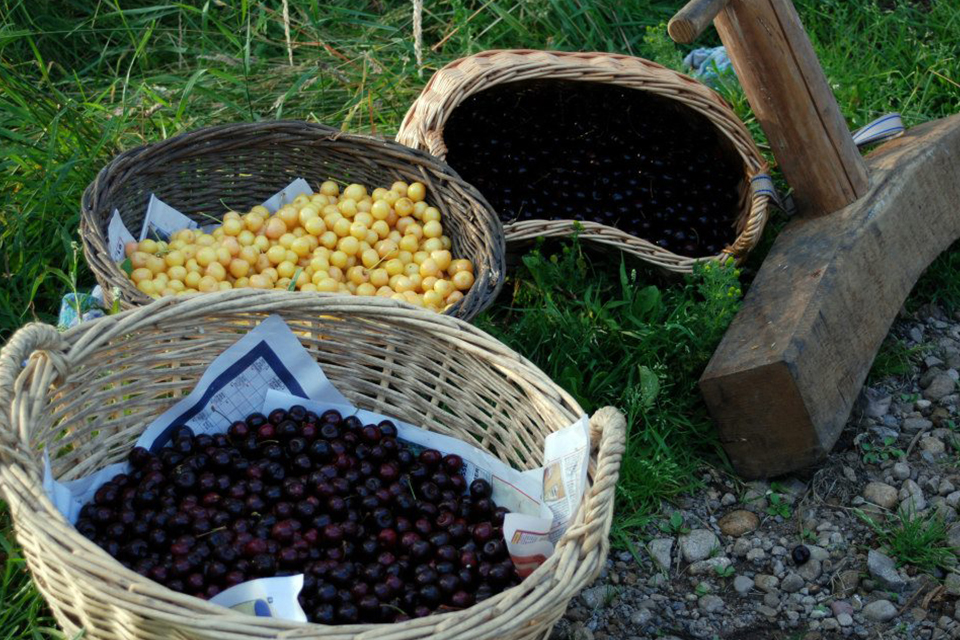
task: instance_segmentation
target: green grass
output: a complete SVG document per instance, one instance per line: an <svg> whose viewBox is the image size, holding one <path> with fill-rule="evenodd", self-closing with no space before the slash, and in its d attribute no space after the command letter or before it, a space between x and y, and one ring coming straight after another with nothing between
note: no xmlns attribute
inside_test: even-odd
<svg viewBox="0 0 960 640"><path fill-rule="evenodd" d="M406 0L289 1L294 64L289 63L279 3L174 3L65 0L55 3L0 0L0 344L25 321L55 319L60 296L75 277L81 289L94 284L84 264L73 262L81 193L107 161L120 151L208 124L293 118L335 125L345 130L391 136L427 78L449 60L485 49L516 47L614 51L651 57L674 68L688 48L675 47L665 36L662 25L681 4L680 0L455 0L427 5L424 18L425 66L418 70L414 59L410 5ZM576 246L550 245L527 257L496 306L479 322L540 365L590 409L612 402L630 415L631 434L618 497L617 534L636 529L655 509L658 502L690 487L699 464L724 464L694 382L740 300L731 272L702 273L689 279L666 279L618 256L584 255ZM955 1L799 0L795 2L850 126L855 128L888 111L900 110L909 126L960 111L960 10ZM48 624L3 524L4 577L0 594L0 631L7 637L43 637ZM952 251L937 260L919 284L910 305L934 300L952 309L960 304L960 253ZM721 90L762 146L766 140L737 85ZM748 280L784 220L778 215L744 272ZM885 350L879 367L897 367L904 357L895 346ZM712 30L697 45L718 44Z"/></svg>
<svg viewBox="0 0 960 640"><path fill-rule="evenodd" d="M44 604L30 578L21 555L14 542L5 504L0 500L0 568L0 639L5 640L62 637L50 615L46 612Z"/></svg>
<svg viewBox="0 0 960 640"><path fill-rule="evenodd" d="M875 358L868 376L868 384L885 378L903 376L909 374L919 364L925 349L921 346L908 347L899 339L892 335L888 335L884 340ZM915 291L913 299L918 299L922 295Z"/></svg>
<svg viewBox="0 0 960 640"><path fill-rule="evenodd" d="M898 566L911 565L922 571L932 572L937 568L948 571L957 564L956 554L959 550L950 547L947 538L947 524L936 513L920 514L915 515L898 510L897 514L880 523L861 512L857 513L873 530L885 553L894 559Z"/></svg>

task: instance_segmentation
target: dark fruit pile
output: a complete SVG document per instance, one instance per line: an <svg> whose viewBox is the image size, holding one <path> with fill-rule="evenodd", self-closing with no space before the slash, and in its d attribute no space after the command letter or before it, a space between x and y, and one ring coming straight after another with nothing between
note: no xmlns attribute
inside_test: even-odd
<svg viewBox="0 0 960 640"><path fill-rule="evenodd" d="M297 406L233 423L226 435L195 435L188 427L178 427L169 445L155 455L140 447L130 452L131 473L118 475L98 490L93 500L82 508L76 528L129 568L176 591L207 599L245 580L304 573L300 602L310 621L326 624L392 622L467 607L520 582L506 549L501 528L506 510L490 500L491 486L482 479L466 485L460 457L426 449L417 454L397 440L397 427L389 421L368 425L332 410L319 415Z"/></svg>
<svg viewBox="0 0 960 640"><path fill-rule="evenodd" d="M593 221L613 226L681 255L700 257L716 254L735 239L734 223L739 213L739 191L743 176L743 162L707 118L672 100L642 91L601 83L554 80L530 80L497 85L469 97L452 112L443 129L449 164L484 194L505 223L535 219Z"/></svg>

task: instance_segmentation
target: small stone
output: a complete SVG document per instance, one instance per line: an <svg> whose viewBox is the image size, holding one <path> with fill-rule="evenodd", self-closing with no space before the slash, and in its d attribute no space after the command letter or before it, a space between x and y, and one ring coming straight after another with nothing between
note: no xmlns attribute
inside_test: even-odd
<svg viewBox="0 0 960 640"><path fill-rule="evenodd" d="M649 608L641 608L633 613L630 618L630 623L636 627L641 627L649 623L653 619L654 615Z"/></svg>
<svg viewBox="0 0 960 640"><path fill-rule="evenodd" d="M859 586L860 580L860 571L853 569L849 569L839 573L835 585L834 595L843 598L851 597L856 591Z"/></svg>
<svg viewBox="0 0 960 640"><path fill-rule="evenodd" d="M945 444L940 439L933 437L925 437L920 440L919 445L921 449L934 455L938 455L945 452Z"/></svg>
<svg viewBox="0 0 960 640"><path fill-rule="evenodd" d="M759 525L759 519L757 515L747 510L738 510L728 513L719 520L718 525L723 534L734 537L739 537L755 530Z"/></svg>
<svg viewBox="0 0 960 640"><path fill-rule="evenodd" d="M932 406L932 402L926 399L920 399L917 400L914 404L915 409L919 411L925 411Z"/></svg>
<svg viewBox="0 0 960 640"><path fill-rule="evenodd" d="M934 425L930 420L923 418L908 418L903 421L903 430L909 432L915 432L930 428Z"/></svg>
<svg viewBox="0 0 960 640"><path fill-rule="evenodd" d="M933 378L929 385L924 389L923 396L927 399L933 401L938 401L951 394L956 390L956 382L954 378L946 373L940 373Z"/></svg>
<svg viewBox="0 0 960 640"><path fill-rule="evenodd" d="M679 542L679 547L684 559L691 563L708 558L719 545L719 542L716 536L712 531L705 529L696 529L680 537Z"/></svg>
<svg viewBox="0 0 960 640"><path fill-rule="evenodd" d="M743 538L739 538L734 542L733 549L733 554L738 557L745 557L749 551L753 548L752 544L749 539ZM959 491L957 495L960 495Z"/></svg>
<svg viewBox="0 0 960 640"><path fill-rule="evenodd" d="M831 603L830 606L834 616L838 616L842 614L852 615L854 610L853 611L853 607L850 603L840 600Z"/></svg>
<svg viewBox="0 0 960 640"><path fill-rule="evenodd" d="M655 564L663 571L669 571L671 566L671 560L672 550L674 542L674 538L659 538L651 541L648 545L648 551Z"/></svg>
<svg viewBox="0 0 960 640"><path fill-rule="evenodd" d="M780 585L782 590L788 593L794 593L800 590L804 586L805 582L803 578L796 573L790 572L783 580Z"/></svg>
<svg viewBox="0 0 960 640"><path fill-rule="evenodd" d="M720 557L711 558L693 563L688 567L688 572L692 575L701 575L708 574L712 575L727 568L731 565L731 560L727 557L720 556Z"/></svg>
<svg viewBox="0 0 960 640"><path fill-rule="evenodd" d="M772 608L766 605L757 605L757 612L766 617L770 618L774 618L777 616L777 612L775 608Z"/></svg>
<svg viewBox="0 0 960 640"><path fill-rule="evenodd" d="M572 640L594 640L594 635L592 630L588 627L584 626L582 622L577 622L570 627L569 636Z"/></svg>
<svg viewBox="0 0 960 640"><path fill-rule="evenodd" d="M954 491L946 496L945 499L946 504L955 509L960 505L960 491Z"/></svg>
<svg viewBox="0 0 960 640"><path fill-rule="evenodd" d="M763 596L763 600L764 604L773 608L779 607L780 603L780 597L778 593L768 593Z"/></svg>
<svg viewBox="0 0 960 640"><path fill-rule="evenodd" d="M923 390L930 386L934 379L944 373L942 369L938 367L931 367L920 376L918 382L919 385Z"/></svg>
<svg viewBox="0 0 960 640"><path fill-rule="evenodd" d="M807 582L815 582L820 576L822 572L822 562L817 559L811 558L808 562L804 564L797 569L797 573Z"/></svg>
<svg viewBox="0 0 960 640"><path fill-rule="evenodd" d="M924 364L927 368L938 367L945 364L943 360L934 355L930 355L924 358Z"/></svg>
<svg viewBox="0 0 960 640"><path fill-rule="evenodd" d="M838 631L840 627L839 622L834 618L825 618L821 624L821 628L826 631Z"/></svg>
<svg viewBox="0 0 960 640"><path fill-rule="evenodd" d="M718 595L708 594L700 597L698 601L698 607L703 611L707 613L714 613L718 612L724 608L724 601Z"/></svg>
<svg viewBox="0 0 960 640"><path fill-rule="evenodd" d="M947 540L948 546L956 548L960 548L960 524L954 524L948 529L947 534Z"/></svg>
<svg viewBox="0 0 960 640"><path fill-rule="evenodd" d="M887 556L875 550L871 549L868 554L867 566L869 574L887 589L899 593L903 592L907 584L897 571L893 560Z"/></svg>
<svg viewBox="0 0 960 640"><path fill-rule="evenodd" d="M720 502L722 506L730 506L737 503L736 497L733 494L728 492L723 495Z"/></svg>
<svg viewBox="0 0 960 640"><path fill-rule="evenodd" d="M960 595L960 574L951 572L946 577L944 581L944 587L948 593L955 596Z"/></svg>
<svg viewBox="0 0 960 640"><path fill-rule="evenodd" d="M883 599L875 601L865 605L861 613L867 619L874 622L888 622L897 616L897 608L888 600Z"/></svg>
<svg viewBox="0 0 960 640"><path fill-rule="evenodd" d="M910 466L906 463L902 462L898 462L893 465L891 472L896 479L901 480L905 480L911 477L911 471Z"/></svg>
<svg viewBox="0 0 960 640"><path fill-rule="evenodd" d="M937 493L942 496L947 496L955 491L955 487L949 479L943 478L939 483L937 489Z"/></svg>
<svg viewBox="0 0 960 640"><path fill-rule="evenodd" d="M767 593L772 593L778 590L778 586L780 582L778 578L772 575L766 574L758 574L755 578L755 584L758 589Z"/></svg>
<svg viewBox="0 0 960 640"><path fill-rule="evenodd" d="M841 627L848 627L853 624L853 620L852 616L848 613L842 613L836 616L837 621Z"/></svg>
<svg viewBox="0 0 960 640"><path fill-rule="evenodd" d="M754 548L746 553L746 559L751 562L756 562L762 560L767 556L764 550L760 548Z"/></svg>
<svg viewBox="0 0 960 640"><path fill-rule="evenodd" d="M895 488L887 484L880 482L870 482L865 487L863 491L863 497L868 501L884 509L891 509L898 503L898 493Z"/></svg>
<svg viewBox="0 0 960 640"><path fill-rule="evenodd" d="M609 589L605 586L596 586L583 590L580 595L580 599L587 608L591 610L595 610L604 607L609 595Z"/></svg>
<svg viewBox="0 0 960 640"><path fill-rule="evenodd" d="M900 504L900 510L906 514L914 515L922 511L926 508L926 501L922 493L918 494L912 494L903 499Z"/></svg>
<svg viewBox="0 0 960 640"><path fill-rule="evenodd" d="M864 410L864 414L868 417L877 419L881 418L888 413L892 400L891 396L880 391L867 387L864 391L865 406Z"/></svg>
<svg viewBox="0 0 960 640"><path fill-rule="evenodd" d="M741 596L746 596L751 591L754 586L754 580L746 576L739 575L734 578L733 583L734 590Z"/></svg>

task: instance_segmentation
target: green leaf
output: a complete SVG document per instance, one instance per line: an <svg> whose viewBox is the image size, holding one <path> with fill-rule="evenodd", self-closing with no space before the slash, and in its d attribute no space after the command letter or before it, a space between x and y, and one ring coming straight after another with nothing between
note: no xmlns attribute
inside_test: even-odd
<svg viewBox="0 0 960 640"><path fill-rule="evenodd" d="M131 275L133 271L132 263L130 259L126 258L123 262L120 263L120 268L125 272L127 276Z"/></svg>
<svg viewBox="0 0 960 640"><path fill-rule="evenodd" d="M302 272L302 268L298 267L293 275L289 284L287 288L288 291L294 291L296 288L296 283L299 277Z"/></svg>
<svg viewBox="0 0 960 640"><path fill-rule="evenodd" d="M652 407L659 393L660 387L660 379L648 366L642 365L639 367L640 379L640 387L641 399L644 409L648 409Z"/></svg>

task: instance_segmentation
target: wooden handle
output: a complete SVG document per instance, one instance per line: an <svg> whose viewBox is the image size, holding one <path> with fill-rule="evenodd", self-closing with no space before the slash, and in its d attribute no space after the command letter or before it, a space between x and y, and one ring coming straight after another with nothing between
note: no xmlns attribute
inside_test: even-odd
<svg viewBox="0 0 960 640"><path fill-rule="evenodd" d="M727 4L729 0L690 0L669 22L667 27L670 37L676 42L685 44L693 42L710 24L717 15Z"/></svg>
<svg viewBox="0 0 960 640"><path fill-rule="evenodd" d="M818 216L833 212L856 200L866 192L868 184L866 168L791 0L731 0L715 19L715 25L751 106L769 141L772 151L785 178L794 189L798 207L803 215Z"/></svg>

